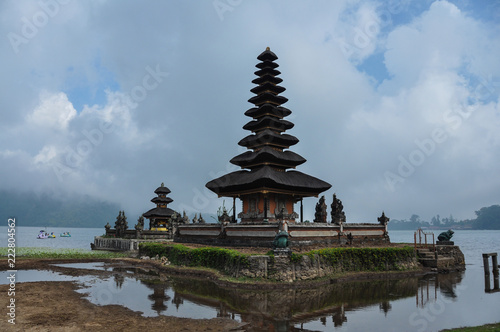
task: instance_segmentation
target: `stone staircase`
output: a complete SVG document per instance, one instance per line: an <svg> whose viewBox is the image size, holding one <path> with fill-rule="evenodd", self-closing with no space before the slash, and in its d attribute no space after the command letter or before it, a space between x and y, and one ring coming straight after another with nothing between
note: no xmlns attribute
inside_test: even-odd
<svg viewBox="0 0 500 332"><path fill-rule="evenodd" d="M420 263L425 267L435 268L440 269L444 269L452 267L454 264L454 259L451 257L446 257L438 254L434 251L428 248L418 248L417 251L417 258Z"/></svg>

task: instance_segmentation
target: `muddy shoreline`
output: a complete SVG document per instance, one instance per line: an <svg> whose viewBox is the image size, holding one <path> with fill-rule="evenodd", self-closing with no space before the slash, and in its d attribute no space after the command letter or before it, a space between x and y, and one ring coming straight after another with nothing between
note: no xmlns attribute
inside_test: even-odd
<svg viewBox="0 0 500 332"><path fill-rule="evenodd" d="M8 326L9 330L16 331L103 331L119 331L128 330L139 331L144 329L170 331L250 331L245 328L246 324L227 318L199 319L181 318L161 315L157 317L143 317L140 312L136 312L124 307L116 305L98 306L85 299L85 295L75 292L79 287L78 283L70 281L44 281L16 283L16 325L8 324L5 319L0 326ZM139 268L146 271L151 270L167 275L178 276L182 275L191 278L209 279L219 286L229 288L256 289L277 289L294 288L298 289L315 288L326 284L362 280L398 279L418 276L431 272L427 270L418 270L401 272L355 273L313 281L305 281L289 283L255 282L238 282L231 280L226 280L222 274L212 270L165 266L155 260L143 260L132 258L116 258L112 259L17 259L16 266L18 273L26 269L49 270L73 276L92 275L106 277L113 272L101 270L91 270L56 266L52 264L98 262L118 263L126 267ZM8 285L0 285L0 297L5 304L8 300L7 295Z"/></svg>

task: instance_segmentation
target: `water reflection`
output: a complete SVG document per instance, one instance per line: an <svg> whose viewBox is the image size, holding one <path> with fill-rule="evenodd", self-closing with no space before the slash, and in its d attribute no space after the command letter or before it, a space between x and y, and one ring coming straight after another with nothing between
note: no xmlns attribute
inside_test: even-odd
<svg viewBox="0 0 500 332"><path fill-rule="evenodd" d="M434 329L444 328L470 318L466 309L472 303L481 312L483 320L497 318L493 304L500 294L493 294L485 299L479 297L483 293L483 274L474 275L470 274L466 283L464 272L431 275L395 280L354 281L347 283L332 283L313 288L264 289L262 285L254 289L220 287L207 279L191 279L169 276L156 270L109 264L95 272L100 278L79 277L83 287L79 292L86 293L89 300L97 305L117 304L142 312L144 316L166 315L190 318L204 318L225 317L248 323L246 331L304 331L357 330L362 322L371 321L371 330L418 330L425 326ZM439 323L443 317L437 310L446 310L446 317L453 321ZM71 268L85 268L85 265Z"/></svg>

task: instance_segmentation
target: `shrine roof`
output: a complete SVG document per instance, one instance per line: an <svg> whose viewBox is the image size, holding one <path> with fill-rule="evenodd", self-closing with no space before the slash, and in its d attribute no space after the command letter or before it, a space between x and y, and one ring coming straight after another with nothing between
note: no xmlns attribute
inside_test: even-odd
<svg viewBox="0 0 500 332"><path fill-rule="evenodd" d="M282 147L287 148L298 143L299 139L294 136L284 133L280 134L270 129L265 129L257 133L249 135L239 141L238 145L250 148L252 148L264 145L273 145Z"/></svg>
<svg viewBox="0 0 500 332"><path fill-rule="evenodd" d="M162 208L156 207L144 213L143 214L144 217L149 219L154 218L170 218L175 212L175 211L169 208Z"/></svg>
<svg viewBox="0 0 500 332"><path fill-rule="evenodd" d="M206 187L221 196L237 196L242 193L249 192L274 192L286 192L300 196L316 196L320 193L331 188L330 184L317 178L298 171L280 171L268 166L265 166L251 171L244 170L233 172L213 180L207 183Z"/></svg>
<svg viewBox="0 0 500 332"><path fill-rule="evenodd" d="M169 197L155 197L150 201L156 204L163 203L168 204L174 201Z"/></svg>
<svg viewBox="0 0 500 332"><path fill-rule="evenodd" d="M241 154L237 156L230 160L231 163L240 166L244 168L251 168L250 166L254 165L265 164L269 164L287 168L295 167L307 161L304 158L298 154L292 151L279 151L270 147L266 146L256 151L248 151Z"/></svg>

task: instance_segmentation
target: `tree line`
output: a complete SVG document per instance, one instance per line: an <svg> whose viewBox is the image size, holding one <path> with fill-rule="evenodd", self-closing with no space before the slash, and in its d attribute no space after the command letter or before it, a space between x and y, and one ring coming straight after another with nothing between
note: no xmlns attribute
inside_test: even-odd
<svg viewBox="0 0 500 332"><path fill-rule="evenodd" d="M492 205L488 207L483 207L475 212L476 218L472 219L458 220L451 215L447 217L441 217L439 214L431 218L431 221L422 220L417 214L412 214L409 219L398 220L394 219L390 221L388 226L390 230L415 230L419 228L454 229L485 229L496 230L500 229L500 205Z"/></svg>

